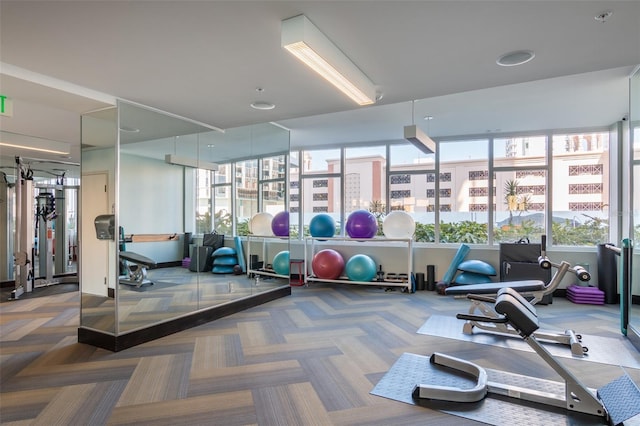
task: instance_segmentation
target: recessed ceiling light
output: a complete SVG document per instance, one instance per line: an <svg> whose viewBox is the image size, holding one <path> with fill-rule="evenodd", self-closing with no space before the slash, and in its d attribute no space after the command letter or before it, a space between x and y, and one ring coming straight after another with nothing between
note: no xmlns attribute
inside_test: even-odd
<svg viewBox="0 0 640 426"><path fill-rule="evenodd" d="M535 58L535 52L528 50L520 50L507 53L499 57L496 61L498 65L507 67L521 65L530 61Z"/></svg>
<svg viewBox="0 0 640 426"><path fill-rule="evenodd" d="M424 120L433 120L434 118L434 117L430 115L426 115L425 117L424 115Z"/></svg>
<svg viewBox="0 0 640 426"><path fill-rule="evenodd" d="M275 108L275 105L271 103L261 101L257 101L250 104L251 107L257 110L270 110Z"/></svg>
<svg viewBox="0 0 640 426"><path fill-rule="evenodd" d="M121 128L120 126L120 130L124 132L135 133L141 132L140 131L140 129L126 126L122 126Z"/></svg>

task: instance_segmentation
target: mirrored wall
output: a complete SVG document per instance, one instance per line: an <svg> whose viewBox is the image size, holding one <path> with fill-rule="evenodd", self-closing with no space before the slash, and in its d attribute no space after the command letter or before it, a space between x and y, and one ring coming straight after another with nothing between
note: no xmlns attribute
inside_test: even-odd
<svg viewBox="0 0 640 426"><path fill-rule="evenodd" d="M630 171L631 175L630 183L633 214L631 216L629 237L634 245L631 260L631 300L635 298L636 304L630 304L629 313L628 335L636 347L640 348L640 246L639 248L640 240L640 66L630 78L630 104L629 125L631 160L632 166Z"/></svg>
<svg viewBox="0 0 640 426"><path fill-rule="evenodd" d="M265 204L257 183L253 191L244 190L239 201L241 171L237 164L270 155L278 156L289 151L289 131L269 124L222 131L159 111L119 101L117 107L85 115L82 120L81 253L80 271L82 296L80 337L85 330L116 336L137 335L146 330L179 321L184 325L190 316L217 307L224 307L259 296L285 288L290 293L288 278L260 279L249 273L247 261L250 257L247 237L235 238L239 235L234 229L221 227L212 213L224 210L238 216L237 206L247 205L245 222ZM215 197L215 183L222 179L229 182L234 193L224 206L224 198ZM271 256L275 250L288 250L288 238L277 240L273 247L262 246L262 256ZM282 201L279 208L285 209L284 194L280 194Z"/></svg>

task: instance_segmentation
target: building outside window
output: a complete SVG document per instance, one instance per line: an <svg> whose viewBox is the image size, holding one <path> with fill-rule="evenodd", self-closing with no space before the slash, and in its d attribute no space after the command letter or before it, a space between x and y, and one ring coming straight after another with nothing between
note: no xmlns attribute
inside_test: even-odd
<svg viewBox="0 0 640 426"><path fill-rule="evenodd" d="M435 164L435 156L422 154L410 144L393 144L374 147L316 150L292 152L288 185L284 179L285 156L237 162L232 176L230 165L223 166L214 176L212 205L215 223L222 210L229 212L229 194L236 196L236 221L248 221L258 206L246 200L256 197L258 189L265 208L284 209L287 190L291 212L301 212L303 235L308 233L306 227L315 213L329 213L339 225L353 210L364 209L372 211L381 217L392 210L403 210L412 215L416 223L416 241L428 242L483 244L517 240L526 235L533 242L545 235L550 236L553 245L593 245L608 240L609 177L608 132L577 134L556 134L464 140L466 139L438 141L440 164ZM198 215L207 216L206 190L199 190ZM493 144L493 157L489 159L489 144ZM297 214L289 220L297 225ZM231 175L236 189L231 191Z"/></svg>

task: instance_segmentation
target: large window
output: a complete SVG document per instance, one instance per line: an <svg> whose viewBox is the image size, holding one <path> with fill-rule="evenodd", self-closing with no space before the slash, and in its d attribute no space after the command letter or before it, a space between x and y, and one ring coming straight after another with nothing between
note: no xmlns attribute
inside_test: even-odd
<svg viewBox="0 0 640 426"><path fill-rule="evenodd" d="M212 199L213 221L213 225L212 229L221 234L232 235L232 172L232 164L221 164L218 170L213 173Z"/></svg>
<svg viewBox="0 0 640 426"><path fill-rule="evenodd" d="M505 242L512 242L524 238L537 242L541 241L542 235L546 235L547 218L546 213L548 177L547 153L548 149L547 136L533 136L524 137L498 138L493 140L493 168L494 172L493 183L494 205L493 238L496 243Z"/></svg>
<svg viewBox="0 0 640 426"><path fill-rule="evenodd" d="M388 174L389 210L401 210L407 212L414 218L416 225L415 240L423 242L434 242L435 219L434 208L436 200L435 193L435 154L425 154L410 144L402 144L389 146L389 159L390 169Z"/></svg>
<svg viewBox="0 0 640 426"><path fill-rule="evenodd" d="M640 241L640 191L637 189L640 188L640 122L631 123L631 130L633 138L633 179L632 186L634 193L632 201L633 203L633 224L634 228L633 233L633 237L636 241Z"/></svg>
<svg viewBox="0 0 640 426"><path fill-rule="evenodd" d="M456 140L439 143L440 166L437 184L438 203L436 207L439 211L439 241L445 243L459 243L480 244L488 242L488 215L489 193L488 189L492 182L490 178L488 155L488 140ZM434 187L434 196L436 192Z"/></svg>
<svg viewBox="0 0 640 426"><path fill-rule="evenodd" d="M324 213L331 215L339 227L342 219L342 172L341 159L342 153L340 149L327 149L325 150L316 150L302 151L292 154L292 158L302 158L301 167L291 167L290 174L291 196L296 198L290 201L291 212L296 214L291 214L290 224L293 229L293 233L301 236L309 236L308 225L315 214ZM302 169L302 175L297 174Z"/></svg>
<svg viewBox="0 0 640 426"><path fill-rule="evenodd" d="M238 235L246 234L246 223L255 212L264 211L274 214L289 207L292 236L308 236L308 225L314 214L327 213L333 217L339 228L352 210L365 209L374 213L381 219L392 210L402 210L411 214L416 223L415 239L419 242L486 244L515 241L525 237L534 242L547 235L550 244L564 246L587 246L609 241L609 132L549 134L521 135L438 141L438 154L425 155L410 144L383 144L376 146L337 149L333 148L292 152L288 160L285 155L240 161L231 165L224 165L213 175L212 204L214 229L227 231L231 226L231 194L234 194L234 213ZM199 196L198 210L205 230L207 205ZM205 178L198 186L205 188Z"/></svg>
<svg viewBox="0 0 640 426"><path fill-rule="evenodd" d="M350 212L361 209L369 210L375 213L383 213L383 206L385 202L386 192L385 176L386 158L386 146L380 146L361 148L351 148L345 149L344 200L345 212L348 216Z"/></svg>
<svg viewBox="0 0 640 426"><path fill-rule="evenodd" d="M553 157L552 231L553 245L586 246L609 242L609 132L594 133L554 134L552 147Z"/></svg>

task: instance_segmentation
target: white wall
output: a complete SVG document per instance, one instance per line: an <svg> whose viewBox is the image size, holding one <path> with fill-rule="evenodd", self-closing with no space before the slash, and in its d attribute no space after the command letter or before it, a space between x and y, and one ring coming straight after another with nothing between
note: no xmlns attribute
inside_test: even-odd
<svg viewBox="0 0 640 426"><path fill-rule="evenodd" d="M136 234L182 234L184 230L184 208L185 204L183 166L170 165L158 160L121 153L120 160L119 223L124 229L125 235ZM158 262L169 262L181 260L183 256L183 247L182 240L174 241L146 243L126 243L126 249L148 257ZM189 202L193 202L192 195Z"/></svg>

